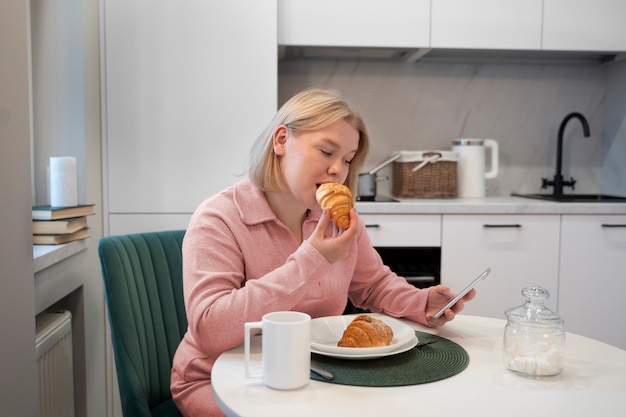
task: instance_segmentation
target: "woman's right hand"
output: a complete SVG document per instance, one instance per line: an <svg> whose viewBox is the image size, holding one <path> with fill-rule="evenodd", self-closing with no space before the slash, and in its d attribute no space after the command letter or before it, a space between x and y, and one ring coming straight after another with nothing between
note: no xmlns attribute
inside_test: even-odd
<svg viewBox="0 0 626 417"><path fill-rule="evenodd" d="M357 233L357 216L356 211L353 207L350 211L350 223L348 229L345 231L339 228L333 223L332 227L334 231L331 236L325 236L325 232L332 222L329 210L324 208L320 219L315 229L312 234L308 239L312 246L320 252L331 264L348 256L349 249Z"/></svg>

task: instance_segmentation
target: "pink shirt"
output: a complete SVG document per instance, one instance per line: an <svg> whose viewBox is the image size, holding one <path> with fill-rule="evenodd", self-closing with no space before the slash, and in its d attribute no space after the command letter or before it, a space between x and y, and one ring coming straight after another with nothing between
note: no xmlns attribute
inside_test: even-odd
<svg viewBox="0 0 626 417"><path fill-rule="evenodd" d="M244 342L244 322L259 321L265 313L284 310L295 310L308 313L312 317L342 315L348 295L355 306L397 317L404 317L425 324L425 307L429 290L418 290L385 266L370 241L363 222L359 219L357 236L346 259L330 264L306 239L312 234L321 214L320 210L310 211L302 226L304 242L300 244L291 232L273 213L263 193L247 179L202 202L191 218L183 243L183 271L185 303L189 327L175 355L173 369L187 383L200 379L209 380L212 367L218 355Z"/></svg>

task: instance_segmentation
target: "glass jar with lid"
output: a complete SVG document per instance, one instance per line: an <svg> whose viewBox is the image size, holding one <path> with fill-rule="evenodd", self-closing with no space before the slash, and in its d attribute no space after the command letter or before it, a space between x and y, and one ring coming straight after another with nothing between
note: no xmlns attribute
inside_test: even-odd
<svg viewBox="0 0 626 417"><path fill-rule="evenodd" d="M545 303L551 294L539 285L522 289L522 295L527 299L523 305L506 310L507 322L504 333L503 358L505 366L516 373L536 377L546 377L560 374L564 368L565 348L565 339L564 322L560 315L545 307Z"/></svg>

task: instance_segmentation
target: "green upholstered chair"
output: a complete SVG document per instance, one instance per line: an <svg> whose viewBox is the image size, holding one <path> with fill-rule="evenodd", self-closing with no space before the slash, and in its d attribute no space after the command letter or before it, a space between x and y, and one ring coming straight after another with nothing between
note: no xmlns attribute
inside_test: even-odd
<svg viewBox="0 0 626 417"><path fill-rule="evenodd" d="M126 417L182 416L171 399L170 376L173 356L187 328L182 285L182 242L185 231L180 230L104 237L100 241L98 246L101 265L123 414Z"/></svg>

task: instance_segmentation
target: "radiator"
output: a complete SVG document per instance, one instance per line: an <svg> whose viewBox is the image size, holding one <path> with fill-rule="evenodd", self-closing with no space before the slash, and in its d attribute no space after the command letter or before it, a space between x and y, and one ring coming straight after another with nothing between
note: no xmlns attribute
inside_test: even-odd
<svg viewBox="0 0 626 417"><path fill-rule="evenodd" d="M74 390L72 348L71 313L66 311L51 313L42 313L36 317L36 354L39 379L39 417L74 417Z"/></svg>

